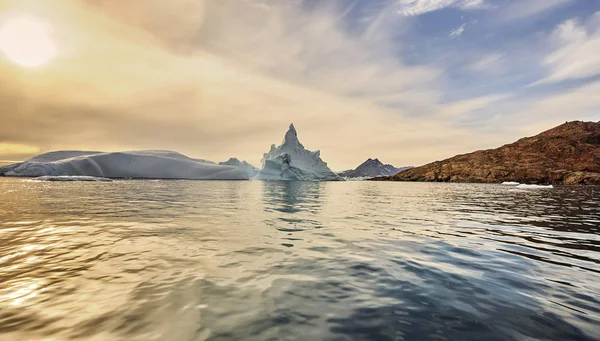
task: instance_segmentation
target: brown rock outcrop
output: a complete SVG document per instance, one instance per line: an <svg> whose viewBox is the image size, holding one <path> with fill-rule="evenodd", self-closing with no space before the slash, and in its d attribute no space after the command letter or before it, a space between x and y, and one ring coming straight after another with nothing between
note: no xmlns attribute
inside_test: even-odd
<svg viewBox="0 0 600 341"><path fill-rule="evenodd" d="M404 181L472 182L495 183L507 181L517 181L523 183L582 184L600 184L600 122L590 122L572 121L559 126L532 137L523 138L514 143L505 145L496 149L482 150L467 154L460 155L441 161L437 161L426 165L401 172L394 176L375 179L379 180Z"/></svg>

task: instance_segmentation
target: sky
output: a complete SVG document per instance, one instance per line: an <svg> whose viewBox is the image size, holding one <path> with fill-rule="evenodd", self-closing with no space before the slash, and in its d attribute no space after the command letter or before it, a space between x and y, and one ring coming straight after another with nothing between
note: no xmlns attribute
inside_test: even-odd
<svg viewBox="0 0 600 341"><path fill-rule="evenodd" d="M19 161L50 150L92 150L111 151L149 149L174 150L190 156L221 162L233 156L257 165L273 143L279 144L292 121L302 143L310 150L321 150L321 156L333 170L351 169L371 157L396 166L419 165L484 148L494 148L536 134L570 120L600 121L600 0L141 0L0 0L0 162Z"/></svg>

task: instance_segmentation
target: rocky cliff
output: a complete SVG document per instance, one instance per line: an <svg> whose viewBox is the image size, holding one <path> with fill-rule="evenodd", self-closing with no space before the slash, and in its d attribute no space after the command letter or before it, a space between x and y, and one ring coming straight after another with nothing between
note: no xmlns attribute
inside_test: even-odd
<svg viewBox="0 0 600 341"><path fill-rule="evenodd" d="M377 180L406 181L470 182L480 182L491 183L507 181L517 181L523 183L582 184L600 184L600 122L587 122L575 121L566 123L532 137L523 138L514 143L505 145L496 149L482 150L467 154L460 155L441 161L437 161L426 165L401 172L391 177L377 178Z"/></svg>

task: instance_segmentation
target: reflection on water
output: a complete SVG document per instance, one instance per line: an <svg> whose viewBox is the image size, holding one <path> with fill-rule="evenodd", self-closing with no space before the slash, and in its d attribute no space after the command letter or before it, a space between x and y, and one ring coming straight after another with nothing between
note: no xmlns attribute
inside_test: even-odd
<svg viewBox="0 0 600 341"><path fill-rule="evenodd" d="M526 191L494 185L350 182L340 183L285 182L121 181L110 183L45 183L0 178L0 340L502 340L600 340L600 188L588 187L560 187L553 190Z"/></svg>

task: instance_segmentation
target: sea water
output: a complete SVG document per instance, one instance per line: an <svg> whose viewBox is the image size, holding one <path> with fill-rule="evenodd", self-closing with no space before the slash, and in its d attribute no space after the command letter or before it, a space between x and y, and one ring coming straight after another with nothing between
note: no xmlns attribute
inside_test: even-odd
<svg viewBox="0 0 600 341"><path fill-rule="evenodd" d="M538 340L600 340L600 187L559 186L551 189L519 189L503 185L367 182L158 181L69 182L45 182L0 178L0 340Z"/></svg>

